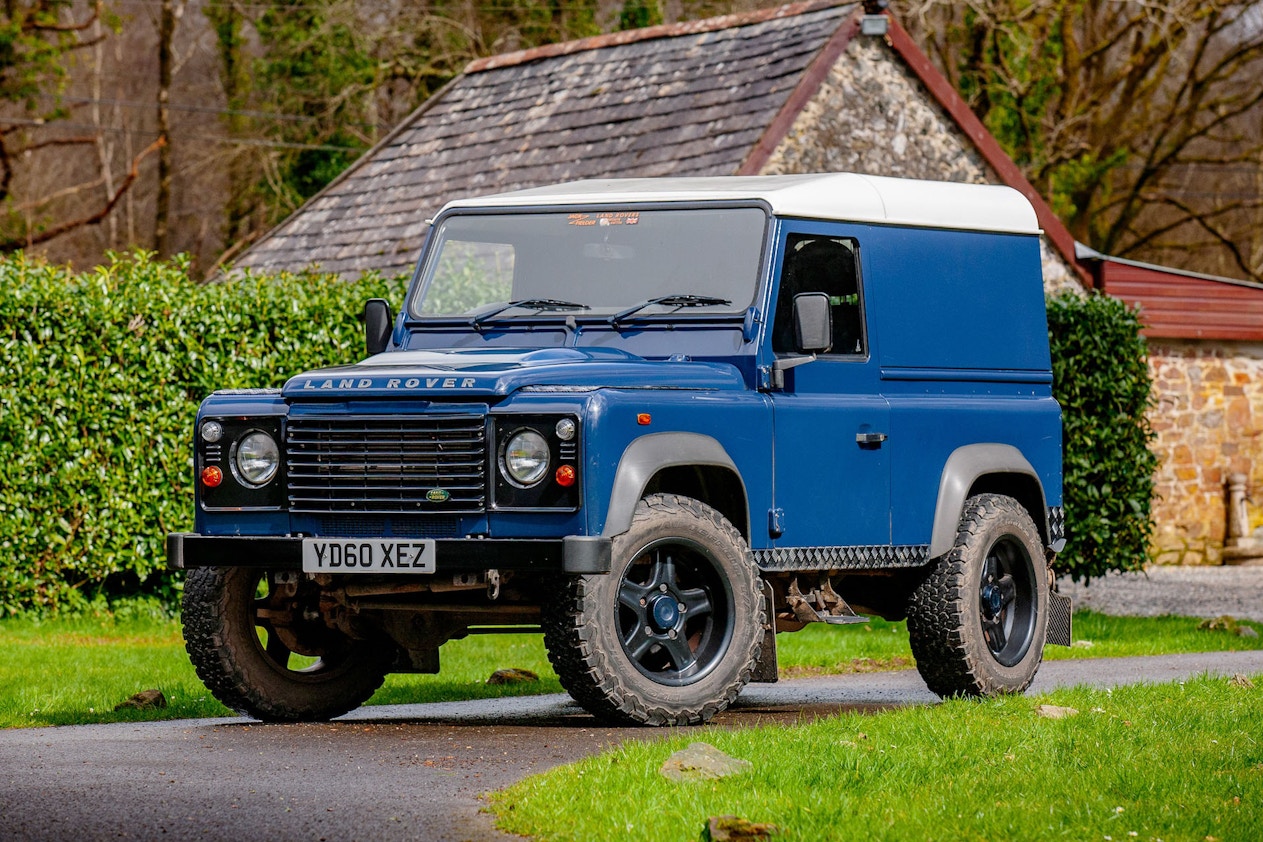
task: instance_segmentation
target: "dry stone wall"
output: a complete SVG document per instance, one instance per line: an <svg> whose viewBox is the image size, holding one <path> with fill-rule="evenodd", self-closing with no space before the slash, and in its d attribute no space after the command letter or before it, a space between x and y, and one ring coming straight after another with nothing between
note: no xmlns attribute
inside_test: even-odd
<svg viewBox="0 0 1263 842"><path fill-rule="evenodd" d="M1263 391L1256 386L1263 382L1263 344L1167 340L1150 340L1150 363L1156 403L1149 416L1157 437L1152 448L1161 460L1156 477L1154 559L1160 564L1220 564L1226 531L1226 484L1229 473L1247 474L1249 529L1263 529Z"/></svg>
<svg viewBox="0 0 1263 842"><path fill-rule="evenodd" d="M763 174L785 174L846 171L878 175L984 184L1001 182L977 149L901 60L881 40L858 35L829 73L818 92L797 117L790 131L764 167ZM1054 293L1065 289L1082 290L1071 269L1043 240L1042 245L1045 289Z"/></svg>

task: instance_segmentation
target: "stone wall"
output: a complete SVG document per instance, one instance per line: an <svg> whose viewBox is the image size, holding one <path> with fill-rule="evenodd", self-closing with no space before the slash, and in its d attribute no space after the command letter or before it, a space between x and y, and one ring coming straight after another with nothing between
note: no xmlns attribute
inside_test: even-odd
<svg viewBox="0 0 1263 842"><path fill-rule="evenodd" d="M1156 404L1149 416L1157 437L1152 448L1161 460L1156 476L1154 558L1160 564L1221 564L1226 528L1226 484L1229 473L1246 473L1253 502L1247 505L1251 530L1263 527L1263 388L1263 344L1168 340L1150 340L1150 362Z"/></svg>
<svg viewBox="0 0 1263 842"><path fill-rule="evenodd" d="M906 65L879 39L857 35L834 66L812 101L801 111L787 135L763 169L763 174L785 174L847 171L877 175L973 183L1001 183L999 179L962 130L938 104ZM1050 292L1082 289L1066 262L1042 241L1045 289Z"/></svg>

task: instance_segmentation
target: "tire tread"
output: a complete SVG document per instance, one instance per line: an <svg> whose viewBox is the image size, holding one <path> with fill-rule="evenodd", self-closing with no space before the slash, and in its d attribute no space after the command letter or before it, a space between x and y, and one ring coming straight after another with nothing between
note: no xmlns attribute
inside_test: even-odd
<svg viewBox="0 0 1263 842"><path fill-rule="evenodd" d="M756 621L760 630L737 675L716 698L709 698L692 705L665 706L645 700L618 675L611 653L605 650L594 627L596 623L611 621L594 615L588 577L566 577L558 584L562 595L553 608L546 607L543 619L544 637L549 658L563 686L579 704L599 718L615 724L642 725L692 725L704 723L729 706L749 681L760 653L765 615L762 587L752 558L742 536L719 512L695 499L671 494L655 494L642 499L637 506L633 523L663 517L691 516L710 524L745 557L753 574L744 582L733 582L733 587L748 586L757 609Z"/></svg>
<svg viewBox="0 0 1263 842"><path fill-rule="evenodd" d="M941 696L991 696L1024 691L1030 684L1042 660L1044 636L1042 622L1046 622L1046 611L1032 642L1033 660L1028 662L1028 673L1018 687L1000 680L985 659L975 655L966 636L967 620L966 599L977 599L977 592L970 584L967 568L970 558L987 550L986 524L1002 516L1016 515L1029 521L1029 514L1012 498L994 494L983 494L967 499L953 548L935 564L911 595L908 616L910 644L918 670L930 690ZM1032 559L1036 569L1037 587L1041 568L1040 559Z"/></svg>

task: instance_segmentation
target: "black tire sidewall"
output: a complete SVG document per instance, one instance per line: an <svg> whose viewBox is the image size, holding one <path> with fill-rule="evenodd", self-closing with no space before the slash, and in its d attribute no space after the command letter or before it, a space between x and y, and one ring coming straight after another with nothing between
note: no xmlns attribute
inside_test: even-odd
<svg viewBox="0 0 1263 842"><path fill-rule="evenodd" d="M981 540L965 554L962 609L962 630L968 659L977 665L993 692L1008 693L1021 692L1029 685L1042 659L1048 615L1048 589L1042 577L1042 545L1038 533L1026 512L1015 504L1000 510L995 518L989 520L978 536ZM1028 646L1021 659L1012 666L1006 666L998 661L990 650L983 632L979 594L986 556L996 544L1007 538L1013 538L1022 546L1034 597L1034 621Z"/></svg>
<svg viewBox="0 0 1263 842"><path fill-rule="evenodd" d="M336 666L309 673L285 670L264 653L255 625L254 610L255 589L262 571L246 568L206 568L196 571L195 587L186 587L184 602L186 648L200 677L218 699L232 709L266 721L324 720L351 710L365 702L381 684L387 672L391 653L388 648L365 641L349 641L349 650Z"/></svg>
<svg viewBox="0 0 1263 842"><path fill-rule="evenodd" d="M689 707L700 698L710 698L741 679L742 669L747 670L752 648L761 642L762 631L757 622L759 592L752 558L732 538L704 521L688 515L668 516L656 512L633 523L632 529L614 541L612 570L589 585L596 608L608 621L599 623L596 632L601 638L601 648L610 655L611 666L627 689L651 704ZM687 539L704 548L716 566L718 574L726 580L731 602L728 607L733 621L732 633L725 649L709 672L695 682L678 687L658 683L643 674L626 654L619 638L617 597L623 577L629 567L645 548L662 539Z"/></svg>
<svg viewBox="0 0 1263 842"><path fill-rule="evenodd" d="M1022 692L1029 686L1043 658L1048 617L1049 591L1041 538L1029 514L1014 498L989 493L967 499L956 541L950 552L936 560L910 600L908 625L912 649L920 672L930 689L943 696L989 696ZM991 652L983 632L980 593L986 558L993 546L1008 538L1020 545L1032 586L1034 619L1028 647L1020 659L1010 667L1000 663Z"/></svg>
<svg viewBox="0 0 1263 842"><path fill-rule="evenodd" d="M761 651L765 615L761 580L752 556L741 534L718 512L695 499L668 494L655 494L639 501L630 530L614 539L610 573L570 577L562 583L563 598L544 604L545 640L550 658L564 687L590 712L607 722L623 724L680 725L704 723L728 706L748 682ZM715 656L714 666L695 682L680 687L655 682L637 668L623 648L619 633L618 593L626 571L644 548L666 539L684 540L705 549L717 574L725 579L731 594L732 630L727 647Z"/></svg>

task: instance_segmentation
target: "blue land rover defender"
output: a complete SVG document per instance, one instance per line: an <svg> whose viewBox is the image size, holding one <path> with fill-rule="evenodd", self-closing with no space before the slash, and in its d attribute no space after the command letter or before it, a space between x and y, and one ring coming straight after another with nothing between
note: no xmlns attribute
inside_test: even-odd
<svg viewBox="0 0 1263 842"><path fill-rule="evenodd" d="M1060 417L1051 382L1037 218L1027 200L1009 188L834 175L590 181L453 202L435 217L399 317L380 299L365 305L368 358L356 364L298 374L278 390L225 390L206 398L195 419L196 532L168 536L169 565L188 570L182 614L188 651L203 682L227 706L264 720L324 719L362 705L389 672L438 672L441 644L473 633L541 631L560 681L584 708L609 721L656 724L702 723L729 705L749 681L776 681L776 635L811 624L906 618L919 671L931 689L944 696L1020 692L1033 680L1046 643L1070 643L1070 601L1055 592L1051 563L1063 540Z"/></svg>

